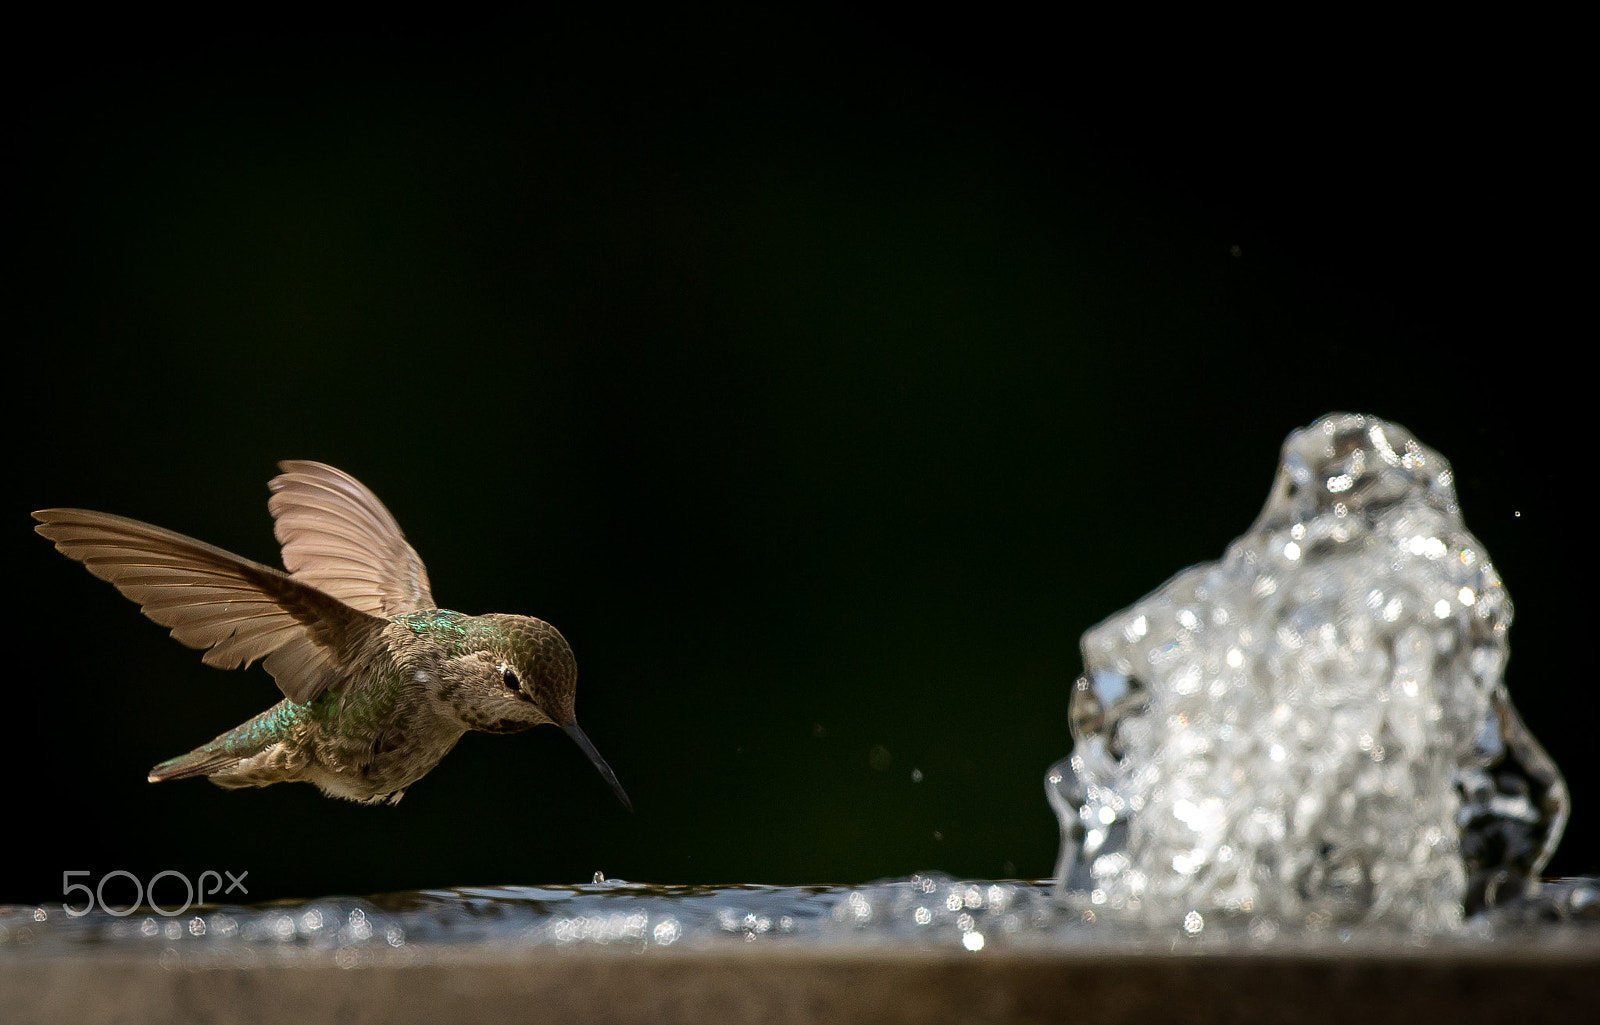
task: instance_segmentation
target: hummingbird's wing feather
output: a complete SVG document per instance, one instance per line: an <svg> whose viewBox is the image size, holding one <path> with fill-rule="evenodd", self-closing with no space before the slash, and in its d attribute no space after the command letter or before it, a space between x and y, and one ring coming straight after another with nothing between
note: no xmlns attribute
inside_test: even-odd
<svg viewBox="0 0 1600 1025"><path fill-rule="evenodd" d="M203 662L227 670L265 658L264 666L288 698L302 704L343 683L359 654L377 645L386 623L272 567L259 564L181 534L135 520L99 512L71 509L49 509L32 513L40 522L36 529L66 555L83 563L94 575L108 581L183 644L205 651Z"/></svg>
<svg viewBox="0 0 1600 1025"><path fill-rule="evenodd" d="M284 461L279 464L283 473L271 481L269 505L286 568L294 578L315 587L364 612L388 618L413 611L435 607L425 567L388 510L363 484L336 468L312 461Z"/></svg>

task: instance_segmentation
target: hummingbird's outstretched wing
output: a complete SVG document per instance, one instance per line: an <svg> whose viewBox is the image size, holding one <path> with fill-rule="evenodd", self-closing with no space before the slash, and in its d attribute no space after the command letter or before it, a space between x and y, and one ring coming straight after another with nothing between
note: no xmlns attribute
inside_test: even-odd
<svg viewBox="0 0 1600 1025"><path fill-rule="evenodd" d="M313 586L362 611L387 618L435 606L424 565L385 506L363 484L334 467L311 461L283 461L279 465L283 473L268 484L273 494L268 502L285 566L294 578Z"/></svg>
<svg viewBox="0 0 1600 1025"><path fill-rule="evenodd" d="M32 514L40 523L35 529L96 576L112 583L153 621L171 628L171 635L186 646L205 650L203 662L227 670L265 658L264 666L290 700L304 704L345 679L354 660L381 643L381 633L388 624L284 573L183 535L139 521L100 512L72 509L45 509Z"/></svg>

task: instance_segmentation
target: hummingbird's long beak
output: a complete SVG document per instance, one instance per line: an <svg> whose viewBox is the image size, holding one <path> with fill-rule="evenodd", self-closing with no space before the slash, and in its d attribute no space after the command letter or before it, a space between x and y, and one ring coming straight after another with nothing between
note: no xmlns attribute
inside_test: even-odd
<svg viewBox="0 0 1600 1025"><path fill-rule="evenodd" d="M590 759L627 809L632 812L633 808L631 803L612 770L580 727L575 723L562 727Z"/></svg>

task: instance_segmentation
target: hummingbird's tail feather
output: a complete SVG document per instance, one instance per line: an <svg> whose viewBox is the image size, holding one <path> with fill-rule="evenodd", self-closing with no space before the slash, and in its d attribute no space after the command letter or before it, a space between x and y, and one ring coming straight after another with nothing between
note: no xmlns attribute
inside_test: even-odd
<svg viewBox="0 0 1600 1025"><path fill-rule="evenodd" d="M153 767L149 772L148 781L152 783L210 775L230 769L243 760L240 756L200 748L178 757L167 760Z"/></svg>
<svg viewBox="0 0 1600 1025"><path fill-rule="evenodd" d="M190 752L162 762L151 769L147 777L152 783L207 775L216 784L229 789L264 785L298 778L307 761L296 741L312 712L307 706L283 700L273 707Z"/></svg>

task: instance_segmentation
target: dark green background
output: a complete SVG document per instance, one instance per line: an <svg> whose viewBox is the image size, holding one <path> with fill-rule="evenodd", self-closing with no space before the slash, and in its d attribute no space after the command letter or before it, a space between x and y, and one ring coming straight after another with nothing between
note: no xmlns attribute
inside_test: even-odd
<svg viewBox="0 0 1600 1025"><path fill-rule="evenodd" d="M1570 489L1591 472L1593 264L1576 100L1558 70L1501 35L1445 45L1423 35L1381 47L1290 33L1267 46L1207 38L1158 52L1141 35L994 20L942 29L856 22L512 27L427 41L215 38L200 46L49 47L12 71L9 400L8 639L23 655L9 682L8 874L0 902L60 900L62 872L247 870L252 899L457 885L586 882L594 872L650 882L852 882L934 868L979 877L1050 875L1058 843L1041 776L1069 747L1067 703L1081 632L1191 563L1216 557L1260 509L1286 432L1336 409L1397 419L1454 461L1468 526L1486 543L1518 606L1508 683L1529 724L1567 771L1577 811L1553 872L1597 872L1591 502ZM263 671L217 673L30 531L29 509L70 504L128 514L276 563L264 488L280 458L322 459L356 474L392 507L449 608L534 613L561 628L580 659L580 718L636 802L628 816L570 742L552 729L509 738L471 735L396 808L359 808L298 785L229 793L197 781L150 787L144 771L260 711L279 696Z"/></svg>

